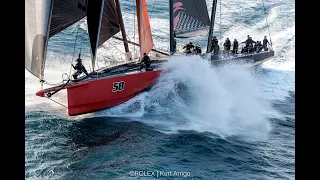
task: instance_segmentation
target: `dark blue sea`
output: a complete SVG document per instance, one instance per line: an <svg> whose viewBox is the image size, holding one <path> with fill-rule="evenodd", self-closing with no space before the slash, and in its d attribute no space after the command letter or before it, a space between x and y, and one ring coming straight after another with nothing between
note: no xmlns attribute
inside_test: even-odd
<svg viewBox="0 0 320 180"><path fill-rule="evenodd" d="M120 105L113 108L78 116L67 116L66 91L61 91L49 99L37 97L34 93L41 88L39 81L26 70L25 87L25 179L90 179L207 179L212 180L219 179L255 179L259 180L272 179L295 179L295 8L294 1L287 0L251 1L218 1L214 32L221 45L227 37L232 41L236 39L241 43L249 35L255 40L262 40L264 36L271 37L275 54L274 58L254 68L233 64L220 67L212 67L208 61L197 56L170 57L164 71L157 83L149 90ZM80 51L86 68L92 70L85 19L49 39L45 73L46 87L59 83L71 72L71 66ZM154 43L154 48L169 51L168 31L169 33L168 0L147 0ZM125 61L123 43L111 38L98 49L96 68ZM129 40L137 42L138 38L134 0L122 0L121 7ZM207 36L184 39L177 39L177 48L180 49L190 41L198 43L205 52ZM130 50L135 57L139 52L138 47L130 46ZM207 5L210 14L212 1L208 0Z"/></svg>

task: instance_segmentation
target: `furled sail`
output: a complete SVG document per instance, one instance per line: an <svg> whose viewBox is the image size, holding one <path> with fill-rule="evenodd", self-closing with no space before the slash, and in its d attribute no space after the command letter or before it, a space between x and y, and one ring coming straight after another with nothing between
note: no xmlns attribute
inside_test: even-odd
<svg viewBox="0 0 320 180"><path fill-rule="evenodd" d="M25 66L27 70L35 76L41 79L43 78L45 61L45 55L48 37L49 33L50 17L51 16L53 0L26 0L25 5Z"/></svg>
<svg viewBox="0 0 320 180"><path fill-rule="evenodd" d="M138 27L139 36L140 52L140 57L143 57L143 53L147 53L148 54L151 50L153 46L153 42L150 24L149 20L147 7L146 4L146 0L136 0L137 11Z"/></svg>
<svg viewBox="0 0 320 180"><path fill-rule="evenodd" d="M177 38L184 38L188 37L197 36L203 33L207 33L208 30L210 26L210 21L206 4L206 0L174 0L173 10L174 12L174 28L175 34Z"/></svg>
<svg viewBox="0 0 320 180"><path fill-rule="evenodd" d="M99 42L98 44L99 46L110 38L114 35L118 33L120 30L120 25L116 8L115 1L113 0L105 0L104 5L101 23L100 31Z"/></svg>

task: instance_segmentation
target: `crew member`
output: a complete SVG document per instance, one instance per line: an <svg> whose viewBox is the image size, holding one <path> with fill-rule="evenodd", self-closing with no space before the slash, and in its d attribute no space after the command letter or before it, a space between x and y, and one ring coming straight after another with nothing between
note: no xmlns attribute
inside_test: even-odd
<svg viewBox="0 0 320 180"><path fill-rule="evenodd" d="M191 43L193 42L189 42L188 44L183 47L183 49L186 48L186 54L190 54L193 52L190 50L194 48L194 45Z"/></svg>
<svg viewBox="0 0 320 180"><path fill-rule="evenodd" d="M218 54L219 50L218 40L217 40L216 36L213 36L212 40L211 41L211 51L210 49L211 52L214 51L214 54Z"/></svg>
<svg viewBox="0 0 320 180"><path fill-rule="evenodd" d="M201 50L199 46L195 46L194 53L194 54L199 55L201 55Z"/></svg>
<svg viewBox="0 0 320 180"><path fill-rule="evenodd" d="M260 41L257 41L257 42L254 47L254 50L258 53L262 50L263 46Z"/></svg>
<svg viewBox="0 0 320 180"><path fill-rule="evenodd" d="M231 46L231 42L230 42L229 38L227 38L224 43L224 50L228 52L229 51Z"/></svg>
<svg viewBox="0 0 320 180"><path fill-rule="evenodd" d="M240 43L245 43L246 44L244 48L242 49L241 53L248 52L249 53L254 51L253 47L253 43L257 43L251 39L253 38L248 35L247 37L248 37L246 41L239 43L242 44Z"/></svg>
<svg viewBox="0 0 320 180"><path fill-rule="evenodd" d="M264 36L263 43L263 47L264 51L268 51L267 44L271 45L270 44L268 40L267 41L267 36Z"/></svg>
<svg viewBox="0 0 320 180"><path fill-rule="evenodd" d="M150 68L151 62L151 61L149 57L145 52L143 55L144 56L140 63L140 72L144 66L145 67L145 70L148 71L152 70L152 68ZM144 65L143 64L144 62Z"/></svg>
<svg viewBox="0 0 320 180"><path fill-rule="evenodd" d="M234 54L238 54L238 42L235 38L233 44L233 52Z"/></svg>
<svg viewBox="0 0 320 180"><path fill-rule="evenodd" d="M80 53L77 60L76 60L77 62L75 66L72 64L72 67L77 71L72 75L74 80L77 80L77 78L80 74L84 73L88 76L87 70L85 68L82 63L82 61L80 57Z"/></svg>

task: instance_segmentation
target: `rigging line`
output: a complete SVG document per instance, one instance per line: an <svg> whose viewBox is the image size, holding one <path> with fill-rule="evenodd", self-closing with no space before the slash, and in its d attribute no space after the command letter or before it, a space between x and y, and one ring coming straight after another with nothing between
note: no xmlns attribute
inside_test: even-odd
<svg viewBox="0 0 320 180"><path fill-rule="evenodd" d="M207 39L206 38L208 37L202 36L204 37L200 37L201 38L197 40L196 42L197 42L201 49L202 46L206 44L207 43ZM206 30L206 34L209 34L210 29L207 28ZM199 44L198 41L199 43L199 41L203 43L201 43ZM203 38L203 40L201 39L202 38ZM200 46L200 45L200 44L202 45Z"/></svg>
<svg viewBox="0 0 320 180"><path fill-rule="evenodd" d="M200 48L206 44L207 43L207 39L205 38L208 38L204 36L202 37L200 37L197 41L196 39L196 42L199 46ZM207 31L206 34L209 34L209 29L205 30ZM201 38L202 38L204 39L202 40ZM199 43L200 41L200 45Z"/></svg>
<svg viewBox="0 0 320 180"><path fill-rule="evenodd" d="M152 8L151 13L149 17L150 20L151 18L153 13L154 7L156 3L156 0L155 1ZM153 43L153 47L156 49L155 43ZM150 26L150 30L151 32L151 28ZM151 24L151 23L150 22L150 24Z"/></svg>
<svg viewBox="0 0 320 180"><path fill-rule="evenodd" d="M203 45L204 47L207 42L207 40L197 40L200 41L201 47L200 45L200 49Z"/></svg>
<svg viewBox="0 0 320 180"><path fill-rule="evenodd" d="M48 99L66 108L67 109L69 108L67 106L60 103L48 97L46 98Z"/></svg>
<svg viewBox="0 0 320 180"><path fill-rule="evenodd" d="M50 86L57 86L62 84L69 79L69 77L67 73L63 73L65 74L62 74L62 81L57 83L50 83L44 80L43 79L42 83ZM67 78L65 79L63 79L63 75L67 75Z"/></svg>
<svg viewBox="0 0 320 180"><path fill-rule="evenodd" d="M72 58L71 63L72 65L73 61L75 53L76 43L78 35L79 29L80 29L80 25L81 21L79 21L78 26L78 27L75 40L74 47L73 57ZM70 68L69 75L69 79L71 75L72 66Z"/></svg>
<svg viewBox="0 0 320 180"><path fill-rule="evenodd" d="M111 44L109 41L108 43L121 53L125 55L125 53L114 45L115 44Z"/></svg>
<svg viewBox="0 0 320 180"><path fill-rule="evenodd" d="M264 13L267 25L269 37L270 37L270 42L271 48L272 50L272 43L271 36L268 23L267 19L266 10L264 4L264 0L262 0L263 3Z"/></svg>
<svg viewBox="0 0 320 180"><path fill-rule="evenodd" d="M132 41L132 37L127 33L126 32L127 39L130 41Z"/></svg>
<svg viewBox="0 0 320 180"><path fill-rule="evenodd" d="M136 35L136 19L135 21L136 15L136 6L134 0L132 1L134 5L133 4L134 8L134 14L133 12L134 18L134 42L133 40L134 44L136 40L135 33ZM134 55L136 52L136 48L134 45L134 53L133 51Z"/></svg>
<svg viewBox="0 0 320 180"><path fill-rule="evenodd" d="M82 50L82 36L80 39L80 50L79 54L81 54Z"/></svg>
<svg viewBox="0 0 320 180"><path fill-rule="evenodd" d="M220 15L219 19L220 17L220 22L218 23L220 23L219 27L220 37L220 41L222 39L221 30L222 29L221 26L222 22L221 24L221 0L220 1L219 5L220 11L219 9L220 13L219 11Z"/></svg>
<svg viewBox="0 0 320 180"><path fill-rule="evenodd" d="M59 82L61 83L52 84L54 83L49 83L45 81L43 81L44 84L52 86L56 86L61 84L65 81Z"/></svg>

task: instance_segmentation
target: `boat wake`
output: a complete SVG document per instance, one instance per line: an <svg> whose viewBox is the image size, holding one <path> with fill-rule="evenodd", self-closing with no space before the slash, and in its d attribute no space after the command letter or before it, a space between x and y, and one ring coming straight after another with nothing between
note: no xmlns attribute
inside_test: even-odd
<svg viewBox="0 0 320 180"><path fill-rule="evenodd" d="M121 117L126 116L133 120L141 121L153 126L164 132L175 132L179 130L194 130L200 132L210 132L219 135L223 137L235 135L251 138L264 138L272 128L267 119L272 110L270 105L261 98L261 94L254 75L252 69L244 65L229 65L218 68L212 68L208 61L197 56L176 56L169 59L164 72L158 82L154 85L150 91L145 92L123 104L107 110L104 110L94 114L94 116L114 116Z"/></svg>

